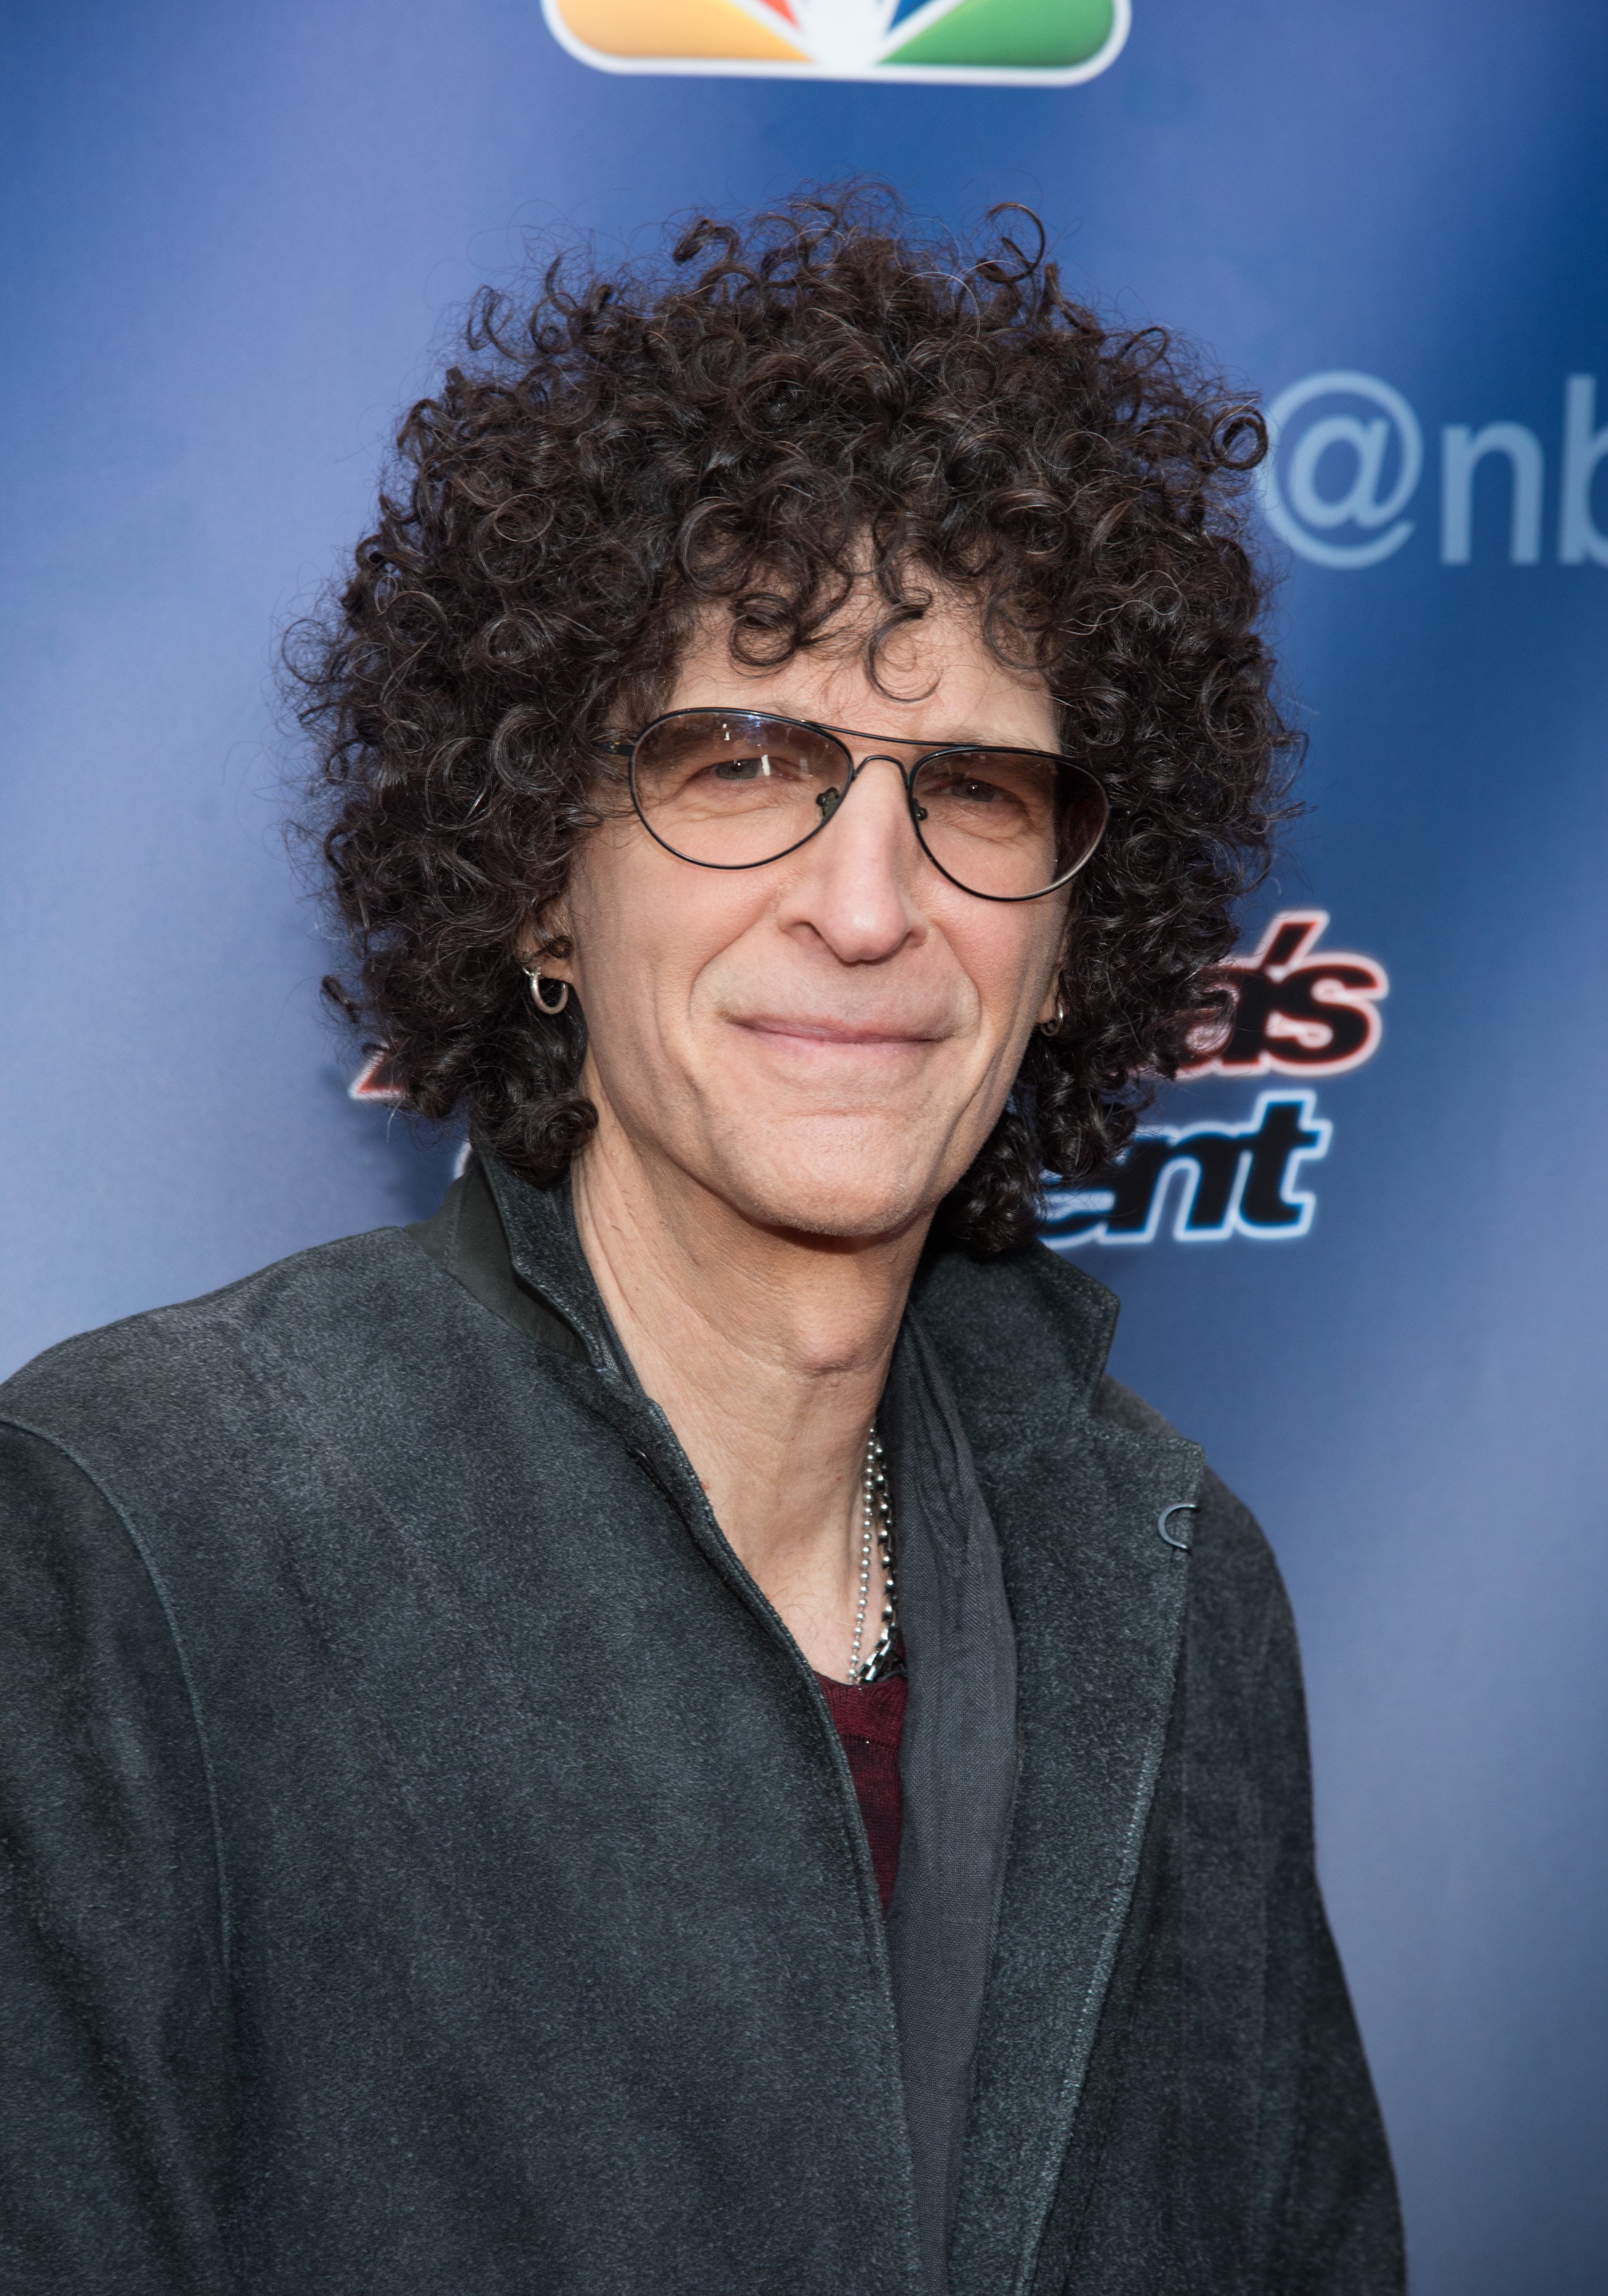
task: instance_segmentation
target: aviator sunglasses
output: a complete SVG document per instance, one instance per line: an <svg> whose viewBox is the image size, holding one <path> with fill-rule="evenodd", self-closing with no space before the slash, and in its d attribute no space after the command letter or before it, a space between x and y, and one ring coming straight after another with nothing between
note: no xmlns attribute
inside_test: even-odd
<svg viewBox="0 0 1608 2296"><path fill-rule="evenodd" d="M763 711L695 708L662 714L632 739L604 740L600 749L627 759L633 807L649 834L671 854L699 866L730 870L754 868L784 857L822 831L837 813L864 767L874 759L892 764L901 775L915 835L935 868L959 890L995 902L1035 899L1064 887L1089 860L1104 832L1109 810L1105 792L1090 771L1060 755L1026 749L967 743L926 748L919 742L797 720ZM921 753L908 767L880 749L856 763L843 737Z"/></svg>

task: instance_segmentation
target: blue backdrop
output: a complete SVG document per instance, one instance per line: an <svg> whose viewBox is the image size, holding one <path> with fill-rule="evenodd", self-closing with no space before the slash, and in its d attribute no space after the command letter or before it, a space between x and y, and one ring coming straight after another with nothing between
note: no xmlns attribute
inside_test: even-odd
<svg viewBox="0 0 1608 2296"><path fill-rule="evenodd" d="M327 952L287 870L269 685L274 636L365 521L382 444L474 284L516 264L526 229L596 233L602 251L650 247L672 211L759 202L809 177L871 170L951 223L1008 196L1040 208L1075 280L1107 306L1192 331L1279 413L1267 531L1288 569L1278 612L1288 685L1311 736L1309 817L1257 919L1322 910L1330 922L1280 945L1365 958L1390 979L1383 999L1339 972L1250 972L1237 1066L1174 1087L1141 1171L1063 1205L1058 1239L1124 1299L1117 1369L1200 1439L1265 1521L1293 1587L1310 1670L1324 1875L1398 2152L1420 2296L1568 2296L1608 2289L1608 1855L1600 1616L1608 1599L1604 1105L1604 603L1608 594L1607 15L1591 0L1522 12L1486 0L1319 7L1137 0L1126 47L1081 85L603 72L556 40L535 0L277 0L254 10L60 0L12 12L4 140L10 349L0 380L6 491L0 861L4 1106L0 1111L0 1371L73 1330L213 1286L303 1244L422 1211L453 1159L348 1095L352 1064L315 1004ZM1384 1023L1378 1048L1336 1065L1372 1010Z"/></svg>

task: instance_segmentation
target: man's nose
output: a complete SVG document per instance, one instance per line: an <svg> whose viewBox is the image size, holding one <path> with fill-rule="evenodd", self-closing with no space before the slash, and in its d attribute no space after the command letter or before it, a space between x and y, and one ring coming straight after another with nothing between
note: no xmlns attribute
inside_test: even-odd
<svg viewBox="0 0 1608 2296"><path fill-rule="evenodd" d="M877 752L861 759L853 783L833 813L825 833L812 840L800 854L811 865L799 873L788 905L798 922L807 922L843 962L869 962L891 955L919 925L920 911L914 898L914 881L923 857L911 826L902 772L896 758Z"/></svg>

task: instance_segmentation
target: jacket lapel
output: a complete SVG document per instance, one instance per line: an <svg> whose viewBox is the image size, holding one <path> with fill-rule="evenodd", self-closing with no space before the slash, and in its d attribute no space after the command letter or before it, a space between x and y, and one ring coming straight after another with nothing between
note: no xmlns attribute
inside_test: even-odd
<svg viewBox="0 0 1608 2296"><path fill-rule="evenodd" d="M1117 1945L1130 1901L1177 1676L1187 1581L1188 1515L1163 1513L1194 1502L1204 1463L1196 1447L1175 1437L1140 1435L1090 1414L1114 1322L1115 1301L1089 1277L1043 1251L1008 1262L982 1264L946 1256L926 1271L918 1293L922 1320L947 1364L999 1539L1016 1639L1021 1760L1006 1874L979 2043L950 2265L951 2296L1015 2296L1031 2287L1041 2239L1067 2150Z"/></svg>

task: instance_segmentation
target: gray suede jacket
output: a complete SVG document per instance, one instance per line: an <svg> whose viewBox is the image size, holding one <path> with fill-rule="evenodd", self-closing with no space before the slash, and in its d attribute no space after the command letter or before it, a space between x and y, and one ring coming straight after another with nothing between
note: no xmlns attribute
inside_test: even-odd
<svg viewBox="0 0 1608 2296"><path fill-rule="evenodd" d="M209 1298L68 1341L0 1387L0 2282L6 2296L1390 2296L1403 2282L1395 2195L1380 2120L1314 1878L1299 1664L1283 1589L1257 1528L1185 1440L1101 1374L1115 1310L1101 1287L1043 1250L990 1264L935 1251L914 1292L886 1401L910 1681L900 1886L885 1925L845 1760L809 1667L722 1538L675 1438L619 1354L575 1244L567 1203L487 1165L420 1231L385 1230L303 1254Z"/></svg>

